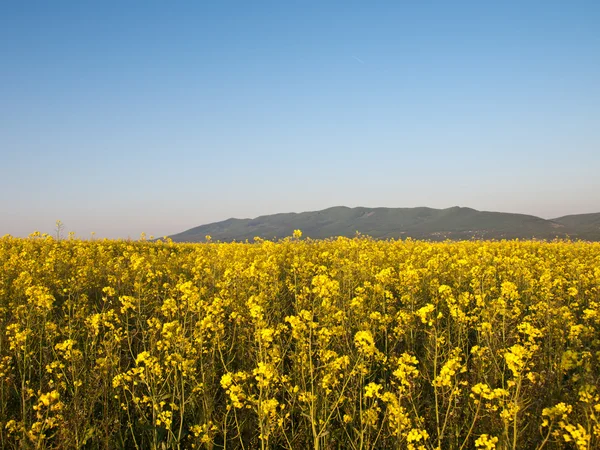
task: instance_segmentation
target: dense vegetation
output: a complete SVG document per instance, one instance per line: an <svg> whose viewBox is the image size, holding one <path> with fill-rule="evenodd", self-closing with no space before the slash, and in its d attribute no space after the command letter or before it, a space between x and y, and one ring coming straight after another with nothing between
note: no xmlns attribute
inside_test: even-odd
<svg viewBox="0 0 600 450"><path fill-rule="evenodd" d="M600 244L577 242L461 242L377 241L365 238L306 241L299 234L280 242L182 244L151 242L57 240L36 234L27 239L0 238L0 448L253 448L444 449L591 449L600 447Z"/></svg>

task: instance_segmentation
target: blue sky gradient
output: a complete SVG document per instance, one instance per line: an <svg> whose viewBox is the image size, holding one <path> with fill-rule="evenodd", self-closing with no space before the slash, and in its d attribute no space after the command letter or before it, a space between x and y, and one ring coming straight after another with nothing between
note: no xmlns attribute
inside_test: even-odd
<svg viewBox="0 0 600 450"><path fill-rule="evenodd" d="M600 1L441 2L157 2L22 2L0 3L0 234L23 236L35 230L51 231L57 218L80 236L137 237L142 231L159 236L230 217L250 217L279 212L315 210L331 206L448 207L456 205L488 210L528 213L545 217L600 211Z"/></svg>

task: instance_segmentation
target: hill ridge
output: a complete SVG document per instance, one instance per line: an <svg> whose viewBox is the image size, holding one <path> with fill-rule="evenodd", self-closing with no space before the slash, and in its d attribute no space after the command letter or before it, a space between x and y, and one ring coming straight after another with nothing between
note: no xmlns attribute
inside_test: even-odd
<svg viewBox="0 0 600 450"><path fill-rule="evenodd" d="M208 234L213 240L226 241L238 241L251 240L255 237L266 239L279 239L292 235L294 229L302 229L304 236L319 239L341 236L353 237L357 232L376 238L408 238L435 240L492 239L542 239L567 238L600 241L600 213L567 215L553 219L545 219L529 214L486 211L480 211L469 207L455 206L439 209L424 206L407 208L373 207L349 207L341 205L313 211L279 213L248 218L232 218L198 226L170 236L175 242L202 242Z"/></svg>

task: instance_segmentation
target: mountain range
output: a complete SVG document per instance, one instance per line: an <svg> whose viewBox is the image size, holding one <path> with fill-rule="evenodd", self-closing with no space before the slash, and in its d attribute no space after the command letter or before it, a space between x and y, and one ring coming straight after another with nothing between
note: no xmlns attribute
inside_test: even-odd
<svg viewBox="0 0 600 450"><path fill-rule="evenodd" d="M200 242L205 240L205 236L210 235L213 241L244 241L259 237L265 239L280 239L291 235L295 229L300 229L305 237L320 239L342 236L351 237L359 233L378 239L405 238L423 239L437 241L449 239L453 240L476 239L543 239L566 238L594 241L600 241L600 213L570 215L548 220L530 215L498 212L480 211L465 207L453 207L445 209L437 209L425 207L407 208L377 208L337 206L318 211L295 213L284 213L262 216L251 219L229 219L192 228L169 237L176 242Z"/></svg>

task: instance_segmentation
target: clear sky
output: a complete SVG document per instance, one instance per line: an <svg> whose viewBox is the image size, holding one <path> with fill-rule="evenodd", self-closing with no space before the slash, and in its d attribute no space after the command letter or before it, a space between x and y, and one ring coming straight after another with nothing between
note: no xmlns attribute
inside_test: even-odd
<svg viewBox="0 0 600 450"><path fill-rule="evenodd" d="M231 217L250 217L279 212L315 210L331 206L448 207L456 205L488 210L528 213L545 217L600 211L600 1L361 1L277 1L137 1L21 1L0 3L0 234L23 236L35 230L51 232L57 219L80 236L137 237L141 232L161 236Z"/></svg>

